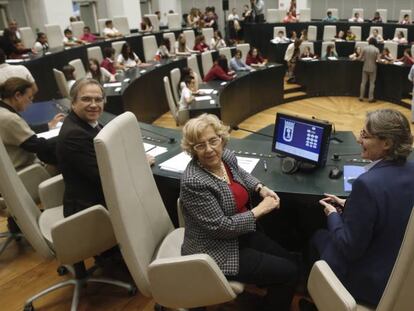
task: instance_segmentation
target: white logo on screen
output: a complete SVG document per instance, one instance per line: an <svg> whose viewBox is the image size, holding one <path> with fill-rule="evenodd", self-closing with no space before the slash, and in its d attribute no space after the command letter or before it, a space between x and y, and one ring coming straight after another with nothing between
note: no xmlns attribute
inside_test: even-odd
<svg viewBox="0 0 414 311"><path fill-rule="evenodd" d="M287 142L291 142L293 140L293 136L294 130L295 122L293 122L285 120L283 134L283 140Z"/></svg>

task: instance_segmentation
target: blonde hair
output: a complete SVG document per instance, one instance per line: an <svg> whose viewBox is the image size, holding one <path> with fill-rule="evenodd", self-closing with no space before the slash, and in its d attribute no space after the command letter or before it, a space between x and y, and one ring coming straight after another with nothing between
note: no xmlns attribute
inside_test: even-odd
<svg viewBox="0 0 414 311"><path fill-rule="evenodd" d="M205 113L197 117L190 119L183 128L183 134L181 142L181 146L183 150L193 157L195 157L196 153L192 147L199 142L200 138L205 130L210 126L212 127L216 134L222 138L224 144L225 146L229 139L229 131L230 127L223 124L223 123L216 115L210 114Z"/></svg>

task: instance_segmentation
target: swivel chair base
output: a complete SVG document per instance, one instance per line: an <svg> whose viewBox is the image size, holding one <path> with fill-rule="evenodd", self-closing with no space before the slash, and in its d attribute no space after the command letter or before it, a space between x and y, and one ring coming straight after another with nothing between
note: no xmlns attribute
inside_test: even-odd
<svg viewBox="0 0 414 311"><path fill-rule="evenodd" d="M74 285L74 290L71 307L70 311L76 311L78 307L81 289L85 287L89 283L100 283L109 284L120 287L125 288L128 292L128 294L132 296L136 294L137 290L135 286L128 283L107 278L95 278L88 274L86 276L79 278L75 276L75 278L60 282L46 289L41 292L30 298L25 302L24 311L34 311L35 309L32 303L39 298L47 294L56 290L70 285ZM67 270L72 273L72 268ZM77 270L75 267L75 271Z"/></svg>
<svg viewBox="0 0 414 311"><path fill-rule="evenodd" d="M0 238L5 238L6 240L5 242L0 245L0 255L3 253L6 248L13 240L17 241L21 241L20 240L23 236L21 233L5 232L1 233L0 234Z"/></svg>

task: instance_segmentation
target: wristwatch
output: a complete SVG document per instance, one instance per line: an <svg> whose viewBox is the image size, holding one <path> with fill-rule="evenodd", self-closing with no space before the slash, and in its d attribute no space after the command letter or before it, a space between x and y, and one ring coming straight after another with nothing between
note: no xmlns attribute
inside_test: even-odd
<svg viewBox="0 0 414 311"><path fill-rule="evenodd" d="M259 193L260 193L262 189L264 186L262 183L259 183L256 187L256 192Z"/></svg>

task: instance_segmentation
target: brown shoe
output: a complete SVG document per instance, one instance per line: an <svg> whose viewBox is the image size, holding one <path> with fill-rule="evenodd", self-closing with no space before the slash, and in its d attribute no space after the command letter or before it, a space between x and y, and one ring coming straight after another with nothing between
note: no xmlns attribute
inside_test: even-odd
<svg viewBox="0 0 414 311"><path fill-rule="evenodd" d="M371 99L367 102L371 103L375 103L377 101L375 99Z"/></svg>

